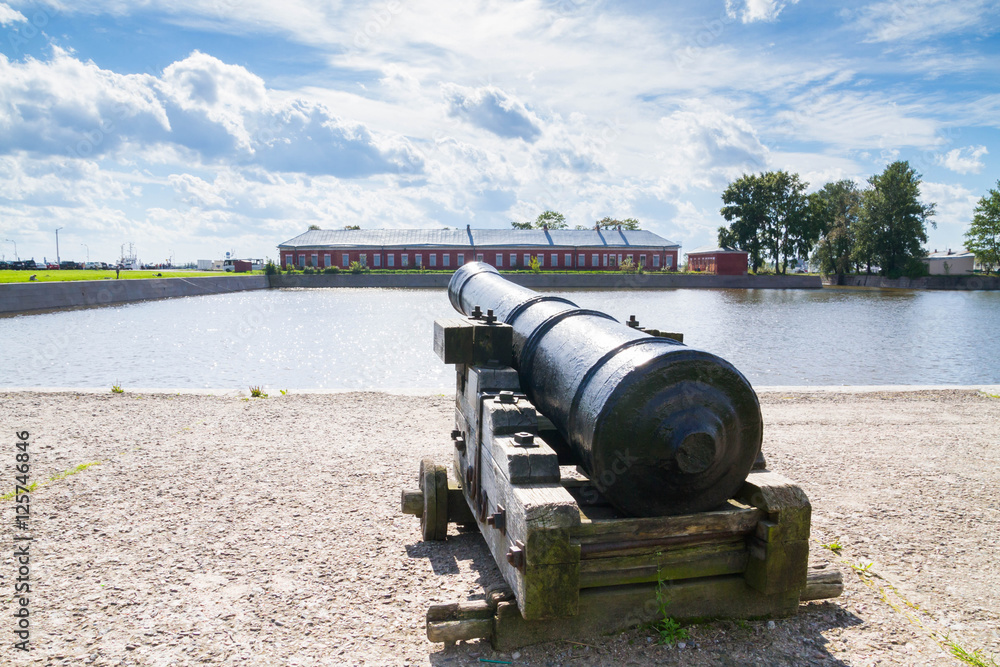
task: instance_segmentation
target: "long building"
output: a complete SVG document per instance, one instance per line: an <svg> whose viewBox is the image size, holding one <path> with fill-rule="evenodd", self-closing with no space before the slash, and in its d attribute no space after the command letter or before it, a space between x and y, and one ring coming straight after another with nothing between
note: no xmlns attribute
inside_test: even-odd
<svg viewBox="0 0 1000 667"><path fill-rule="evenodd" d="M530 267L531 258L536 257L542 270L615 270L628 258L636 266L651 270L676 270L680 245L651 232L642 230L597 229L579 230L531 230L473 229L469 226L465 229L407 230L403 229L343 230L310 230L277 246L282 266L325 268L333 266L347 268L353 261L374 269L454 269L469 261L484 261L500 269L522 269Z"/></svg>

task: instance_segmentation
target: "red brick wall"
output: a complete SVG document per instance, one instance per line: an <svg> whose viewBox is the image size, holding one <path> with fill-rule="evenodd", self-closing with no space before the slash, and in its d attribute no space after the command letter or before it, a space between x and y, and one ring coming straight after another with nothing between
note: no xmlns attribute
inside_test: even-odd
<svg viewBox="0 0 1000 667"><path fill-rule="evenodd" d="M573 248L559 247L542 249L509 247L505 248L479 248L361 249L311 250L281 251L281 267L292 264L297 268L301 266L300 257L305 257L305 266L325 268L329 257L329 264L344 269L352 262L361 262L361 255L365 256L367 266L371 268L390 269L415 268L418 254L424 269L455 269L459 267L458 254L462 254L464 263L476 260L481 255L483 261L504 270L529 268L531 256L540 257L541 270L618 270L619 261L631 256L633 263L638 266L644 256L646 270L677 269L678 250L663 251L654 249L618 248ZM431 266L431 255L435 256L435 265ZM380 255L380 261L376 266L375 255ZM446 266L443 259L447 255L450 260ZM511 255L515 255L515 264L511 264ZM405 254L407 261L405 268L402 261ZM502 261L497 261L497 254L502 255ZM654 259L654 255L659 257L658 266ZM348 258L346 262L342 259L345 254ZM390 255L392 259L391 267L389 261Z"/></svg>

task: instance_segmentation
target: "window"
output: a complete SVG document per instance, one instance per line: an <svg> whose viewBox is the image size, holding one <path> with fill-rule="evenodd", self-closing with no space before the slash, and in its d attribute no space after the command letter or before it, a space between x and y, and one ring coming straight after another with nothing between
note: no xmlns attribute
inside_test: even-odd
<svg viewBox="0 0 1000 667"><path fill-rule="evenodd" d="M437 265L437 257L436 253L431 253L429 256L429 266L432 267L436 267Z"/></svg>
<svg viewBox="0 0 1000 667"><path fill-rule="evenodd" d="M634 258L632 254L628 254L627 256L628 260L633 264L634 267Z"/></svg>
<svg viewBox="0 0 1000 667"><path fill-rule="evenodd" d="M359 263L363 266L367 266L367 253L363 253L359 255Z"/></svg>
<svg viewBox="0 0 1000 667"><path fill-rule="evenodd" d="M495 259L495 264L498 268L503 266L503 257L502 253L497 253Z"/></svg>
<svg viewBox="0 0 1000 667"><path fill-rule="evenodd" d="M388 254L387 257L387 267L392 268L394 267L395 263L395 255L393 254Z"/></svg>
<svg viewBox="0 0 1000 667"><path fill-rule="evenodd" d="M379 254L374 254L373 257L373 266L376 268L380 268L381 264L381 255Z"/></svg>
<svg viewBox="0 0 1000 667"><path fill-rule="evenodd" d="M476 261L481 262L485 261L484 260L484 255L482 254L477 254L476 257Z"/></svg>
<svg viewBox="0 0 1000 667"><path fill-rule="evenodd" d="M599 258L597 254L593 254L592 257L591 263L591 267L594 268L599 266Z"/></svg>
<svg viewBox="0 0 1000 667"><path fill-rule="evenodd" d="M447 254L443 254L443 266L445 267L449 267L450 265L450 254L445 253Z"/></svg>
<svg viewBox="0 0 1000 667"><path fill-rule="evenodd" d="M604 267L608 267L608 263L609 255L604 253L602 258L603 262L602 266Z"/></svg>
<svg viewBox="0 0 1000 667"><path fill-rule="evenodd" d="M530 266L531 261L530 260L530 254L526 253L523 256L524 263L523 266L526 267Z"/></svg>
<svg viewBox="0 0 1000 667"><path fill-rule="evenodd" d="M659 268L660 264L660 255L656 254L652 256L652 264L653 268Z"/></svg>
<svg viewBox="0 0 1000 667"><path fill-rule="evenodd" d="M311 262L310 266L314 267L318 267L318 255L314 253L314 254L311 255Z"/></svg>
<svg viewBox="0 0 1000 667"><path fill-rule="evenodd" d="M544 255L540 254L537 256L538 266L540 267L544 266Z"/></svg>
<svg viewBox="0 0 1000 667"><path fill-rule="evenodd" d="M304 254L300 254L302 255L299 255L299 263L300 267L304 267L305 265L305 259L306 259Z"/></svg>
<svg viewBox="0 0 1000 667"><path fill-rule="evenodd" d="M324 254L324 262L323 267L327 267L331 266L331 255L329 254Z"/></svg>
<svg viewBox="0 0 1000 667"><path fill-rule="evenodd" d="M342 254L342 265L344 268L348 268L350 263L350 255L346 253Z"/></svg>
<svg viewBox="0 0 1000 667"><path fill-rule="evenodd" d="M409 254L407 253L401 253L401 267L405 268L408 267L409 263Z"/></svg>
<svg viewBox="0 0 1000 667"><path fill-rule="evenodd" d="M566 253L564 256L564 267L568 268L572 268L572 254ZM583 255L580 255L580 259L583 260Z"/></svg>
<svg viewBox="0 0 1000 667"><path fill-rule="evenodd" d="M558 265L558 255L556 254L552 254L550 258L550 266L553 267L557 267Z"/></svg>
<svg viewBox="0 0 1000 667"><path fill-rule="evenodd" d="M671 255L667 255L665 259L665 268L669 268L668 269L672 268L673 264L673 258Z"/></svg>
<svg viewBox="0 0 1000 667"><path fill-rule="evenodd" d="M517 258L516 254L512 253L510 255L510 267L512 268L516 268L517 264Z"/></svg>
<svg viewBox="0 0 1000 667"><path fill-rule="evenodd" d="M643 269L646 265L646 255L644 254L640 254L639 263L639 267Z"/></svg>
<svg viewBox="0 0 1000 667"><path fill-rule="evenodd" d="M460 266L464 264L464 254L460 252L457 256L457 265Z"/></svg>
<svg viewBox="0 0 1000 667"><path fill-rule="evenodd" d="M423 265L422 258L422 254L415 254L415 266L418 267L422 267Z"/></svg>

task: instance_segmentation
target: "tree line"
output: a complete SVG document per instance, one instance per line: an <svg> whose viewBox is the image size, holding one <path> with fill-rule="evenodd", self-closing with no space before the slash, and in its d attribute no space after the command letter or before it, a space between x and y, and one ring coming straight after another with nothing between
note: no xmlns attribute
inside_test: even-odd
<svg viewBox="0 0 1000 667"><path fill-rule="evenodd" d="M927 242L927 224L934 226L935 205L920 203L921 176L905 161L896 161L886 167L882 173L870 176L864 188L847 179L825 184L818 192L806 194L807 185L798 175L782 171L745 175L730 183L722 195L724 205L720 212L729 224L718 229L719 245L738 247L748 252L750 267L757 272L769 259L777 273L786 273L790 260L810 255L824 274L880 271L887 276L918 275L925 272L923 244Z"/></svg>
<svg viewBox="0 0 1000 667"><path fill-rule="evenodd" d="M535 220L523 221L511 221L512 228L522 230L541 229L546 228L550 230L568 229L568 225L563 214L549 209L540 214ZM633 218L617 219L606 216L600 220L596 221L595 226L604 229L613 229L620 228L624 230L640 230L640 224L638 220ZM594 226L575 225L575 229L593 229Z"/></svg>

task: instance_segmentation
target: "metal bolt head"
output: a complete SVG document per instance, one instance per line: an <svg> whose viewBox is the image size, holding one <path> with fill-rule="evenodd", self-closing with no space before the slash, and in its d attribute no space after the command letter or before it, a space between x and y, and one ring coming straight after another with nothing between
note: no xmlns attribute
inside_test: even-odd
<svg viewBox="0 0 1000 667"><path fill-rule="evenodd" d="M495 400L500 403L507 403L512 404L517 403L518 398L514 396L514 391L505 390L504 391L500 391L498 395Z"/></svg>
<svg viewBox="0 0 1000 667"><path fill-rule="evenodd" d="M527 432L519 432L514 434L514 439L516 444L526 446L533 445L534 434Z"/></svg>
<svg viewBox="0 0 1000 667"><path fill-rule="evenodd" d="M464 437L460 436L454 440L454 445L456 449L460 452L465 452L466 448L466 445Z"/></svg>
<svg viewBox="0 0 1000 667"><path fill-rule="evenodd" d="M629 320L625 323L631 328L639 328L639 322L636 318L634 314L629 317Z"/></svg>
<svg viewBox="0 0 1000 667"><path fill-rule="evenodd" d="M458 438L462 436L461 430L455 429L453 430L452 430L450 435L453 440L457 440Z"/></svg>
<svg viewBox="0 0 1000 667"><path fill-rule="evenodd" d="M493 309L488 309L486 315L484 319L485 323L491 325L497 323L497 318L494 314Z"/></svg>
<svg viewBox="0 0 1000 667"><path fill-rule="evenodd" d="M483 314L480 306L475 305L472 312L469 316L471 319L476 320L483 318Z"/></svg>
<svg viewBox="0 0 1000 667"><path fill-rule="evenodd" d="M506 555L507 562L512 566L518 569L523 569L525 565L525 556L522 542L517 541L514 546L510 547Z"/></svg>

